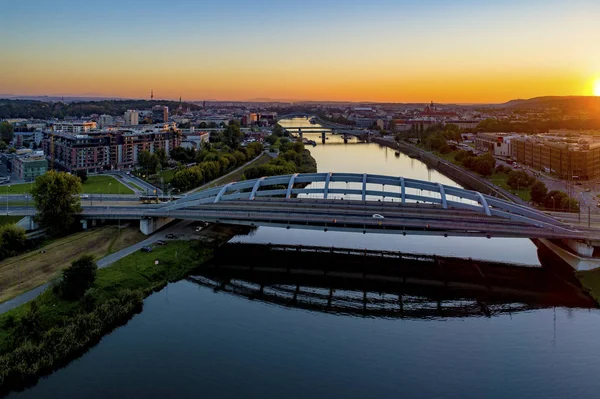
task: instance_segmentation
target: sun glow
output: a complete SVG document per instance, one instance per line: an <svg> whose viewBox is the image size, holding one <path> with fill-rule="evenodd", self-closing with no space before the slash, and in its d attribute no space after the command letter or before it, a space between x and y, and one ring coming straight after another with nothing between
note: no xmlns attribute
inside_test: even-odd
<svg viewBox="0 0 600 399"><path fill-rule="evenodd" d="M600 96L600 78L599 78L594 82L593 91L594 95L596 96Z"/></svg>

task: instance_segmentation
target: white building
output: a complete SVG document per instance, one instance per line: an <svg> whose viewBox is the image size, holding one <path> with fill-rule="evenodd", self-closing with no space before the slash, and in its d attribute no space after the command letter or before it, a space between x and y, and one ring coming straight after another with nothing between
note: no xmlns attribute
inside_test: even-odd
<svg viewBox="0 0 600 399"><path fill-rule="evenodd" d="M97 123L92 121L82 121L78 122L57 122L53 124L53 131L59 131L67 133L84 133L97 128Z"/></svg>
<svg viewBox="0 0 600 399"><path fill-rule="evenodd" d="M112 116L104 114L99 117L99 125L102 127L113 125L114 121Z"/></svg>
<svg viewBox="0 0 600 399"><path fill-rule="evenodd" d="M127 110L124 114L125 124L130 126L133 125L138 125L139 123L139 114L137 110Z"/></svg>

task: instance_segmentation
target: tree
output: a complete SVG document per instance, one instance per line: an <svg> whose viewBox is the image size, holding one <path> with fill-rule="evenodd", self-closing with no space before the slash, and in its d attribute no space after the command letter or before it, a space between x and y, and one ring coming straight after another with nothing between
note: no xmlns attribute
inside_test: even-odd
<svg viewBox="0 0 600 399"><path fill-rule="evenodd" d="M167 159L167 154L165 150L161 148L160 148L156 150L154 155L156 155L158 162L162 167L165 167L167 165L168 157Z"/></svg>
<svg viewBox="0 0 600 399"><path fill-rule="evenodd" d="M208 126L206 122L200 122L199 126L197 126L201 129L206 129Z"/></svg>
<svg viewBox="0 0 600 399"><path fill-rule="evenodd" d="M64 270L62 280L60 286L60 293L62 298L71 300L80 298L85 292L89 288L93 285L96 275L97 266L92 255L84 255L72 262L71 266Z"/></svg>
<svg viewBox="0 0 600 399"><path fill-rule="evenodd" d="M243 132L241 132L240 128L236 123L232 124L230 123L224 130L222 134L223 136L223 142L227 145L234 150L238 148L244 136Z"/></svg>
<svg viewBox="0 0 600 399"><path fill-rule="evenodd" d="M284 131L281 125L277 124L276 123L273 127L272 131L272 135L278 137L283 137L284 135Z"/></svg>
<svg viewBox="0 0 600 399"><path fill-rule="evenodd" d="M14 137L14 129L13 125L8 122L4 121L5 122L0 123L0 139L5 142L8 143L12 141Z"/></svg>
<svg viewBox="0 0 600 399"><path fill-rule="evenodd" d="M530 192L531 198L534 203L542 204L545 200L548 193L548 191L546 185L542 182L538 180L536 180L534 184L532 186L530 190Z"/></svg>
<svg viewBox="0 0 600 399"><path fill-rule="evenodd" d="M155 174L157 171L159 164L160 164L158 156L156 154L152 154L148 151L143 151L138 154L138 164L141 168L145 170L147 174Z"/></svg>
<svg viewBox="0 0 600 399"><path fill-rule="evenodd" d="M76 176L80 178L81 182L84 183L86 182L88 177L87 176L87 171L85 170L79 170L76 172Z"/></svg>
<svg viewBox="0 0 600 399"><path fill-rule="evenodd" d="M0 140L0 151L5 151L8 147L8 146L6 142L2 140Z"/></svg>
<svg viewBox="0 0 600 399"><path fill-rule="evenodd" d="M31 193L36 205L37 213L36 220L46 231L49 235L59 235L67 233L72 227L76 217L81 211L80 199L78 195L82 189L81 181L78 177L62 172L50 171L45 174L36 178L35 184Z"/></svg>
<svg viewBox="0 0 600 399"><path fill-rule="evenodd" d="M509 172L507 180L507 185L514 189L517 189L529 187L536 179L530 176L525 172L521 170L517 170Z"/></svg>
<svg viewBox="0 0 600 399"><path fill-rule="evenodd" d="M0 259L2 259L20 254L25 250L27 241L25 230L19 226L13 225L7 225L0 227Z"/></svg>

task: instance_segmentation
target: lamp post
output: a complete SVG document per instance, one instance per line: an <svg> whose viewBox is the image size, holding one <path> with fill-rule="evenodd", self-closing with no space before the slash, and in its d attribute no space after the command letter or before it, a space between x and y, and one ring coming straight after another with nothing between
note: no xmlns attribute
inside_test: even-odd
<svg viewBox="0 0 600 399"><path fill-rule="evenodd" d="M556 212L555 201L555 199L552 195L551 198L553 202L553 206L554 212Z"/></svg>
<svg viewBox="0 0 600 399"><path fill-rule="evenodd" d="M6 194L6 214L8 217L8 193L10 186L10 185L5 186L7 187Z"/></svg>

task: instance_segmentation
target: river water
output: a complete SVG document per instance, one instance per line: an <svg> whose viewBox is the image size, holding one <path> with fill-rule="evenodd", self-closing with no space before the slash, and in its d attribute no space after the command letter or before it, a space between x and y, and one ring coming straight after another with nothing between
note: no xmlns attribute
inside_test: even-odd
<svg viewBox="0 0 600 399"><path fill-rule="evenodd" d="M520 308L490 315L470 314L463 317L440 317L406 318L360 316L316 311L249 298L185 280L170 285L146 299L143 312L105 338L87 353L25 391L11 394L15 398L99 398L112 397L141 398L234 398L245 397L328 398L332 397L351 398L433 397L474 398L534 397L557 398L596 397L599 388L600 354L600 311L596 309L562 307ZM539 264L536 248L529 240L457 238L406 237L260 228L253 235L234 238L237 242L281 243L398 250L408 252L452 255L525 264L535 267ZM336 136L311 149L321 171L390 174L451 184L455 183L419 162L374 144L345 144ZM372 292L370 296L377 299L382 293ZM421 306L429 306L429 300L423 300Z"/></svg>

